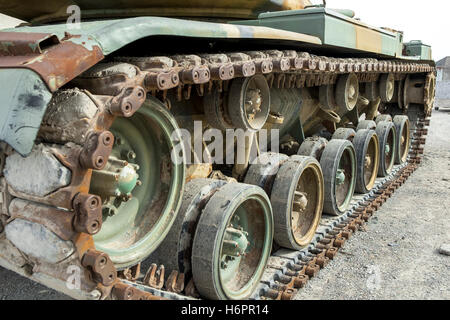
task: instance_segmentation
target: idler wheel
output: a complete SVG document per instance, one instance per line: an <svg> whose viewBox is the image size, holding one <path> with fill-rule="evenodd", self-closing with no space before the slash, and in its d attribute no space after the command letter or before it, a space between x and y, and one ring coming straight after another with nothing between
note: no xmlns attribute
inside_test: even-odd
<svg viewBox="0 0 450 320"><path fill-rule="evenodd" d="M175 270L185 274L191 273L191 261L192 245L198 220L205 205L212 195L220 188L227 183L223 180L211 179L194 179L187 183L183 196L181 207L173 225L165 239L155 252L149 257L150 261L159 265L164 265L167 270Z"/></svg>
<svg viewBox="0 0 450 320"><path fill-rule="evenodd" d="M234 127L246 130L258 131L258 130L262 129L268 118L270 110L270 89L265 77L261 75L256 75L248 78L238 78L232 81L228 95L228 114Z"/></svg>
<svg viewBox="0 0 450 320"><path fill-rule="evenodd" d="M379 142L375 131L364 129L357 132L353 142L355 148L357 165L357 169L356 192L363 194L368 193L373 188L378 174L379 160Z"/></svg>
<svg viewBox="0 0 450 320"><path fill-rule="evenodd" d="M192 269L194 282L197 289L204 298L219 300L242 300L248 298L253 292L259 283L270 255L273 238L273 219L270 201L263 189L251 185L236 183L231 183L224 186L213 195L205 206L198 223L192 250Z"/></svg>
<svg viewBox="0 0 450 320"><path fill-rule="evenodd" d="M396 139L397 143L397 151L395 157L395 164L401 164L406 163L411 143L410 132L410 123L408 117L399 115L394 117L393 121L396 131L397 135Z"/></svg>
<svg viewBox="0 0 450 320"><path fill-rule="evenodd" d="M322 155L320 162L322 168L324 179L325 200L324 201L324 213L332 215L339 215L344 213L348 208L354 193L356 181L356 157L355 150L351 142L344 140L331 140L327 145Z"/></svg>
<svg viewBox="0 0 450 320"><path fill-rule="evenodd" d="M278 173L275 179L270 198L272 203L275 229L274 238L278 245L289 249L298 250L308 245L311 241L317 229L322 214L324 197L324 185L322 171L319 162L315 159L311 157L297 156L293 156L290 160L283 164Z"/></svg>
<svg viewBox="0 0 450 320"><path fill-rule="evenodd" d="M392 171L394 164L395 160L395 156L397 152L396 131L394 124L391 122L382 122L384 121L378 123L376 130L377 135L379 139L380 147L380 156L378 177L385 177L389 175Z"/></svg>
<svg viewBox="0 0 450 320"><path fill-rule="evenodd" d="M171 139L178 129L177 123L164 105L157 99L150 97L136 113L130 118L117 117L110 130L115 136L115 143L110 157L107 164L103 170L93 172L91 183L90 193L98 195L103 199L103 225L99 233L94 236L94 241L97 249L108 254L117 268L125 268L133 266L143 260L159 246L169 231L175 219L182 200L185 177L185 167L184 163L174 164L171 159L171 152L176 143Z"/></svg>
<svg viewBox="0 0 450 320"><path fill-rule="evenodd" d="M395 88L395 80L393 72L388 74L383 74L380 76L379 85L381 101L386 103L389 102L393 99Z"/></svg>

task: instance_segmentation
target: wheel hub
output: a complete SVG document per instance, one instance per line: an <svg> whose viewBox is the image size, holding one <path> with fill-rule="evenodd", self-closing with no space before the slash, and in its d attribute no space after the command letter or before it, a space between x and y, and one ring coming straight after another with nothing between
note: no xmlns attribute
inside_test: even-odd
<svg viewBox="0 0 450 320"><path fill-rule="evenodd" d="M341 185L345 183L345 170L341 169L338 169L336 175L336 183L337 185Z"/></svg>
<svg viewBox="0 0 450 320"><path fill-rule="evenodd" d="M253 120L258 112L261 112L262 98L260 89L249 89L246 96L247 100L245 105L247 113L247 116L249 120Z"/></svg>
<svg viewBox="0 0 450 320"><path fill-rule="evenodd" d="M366 155L365 160L365 168L368 169L371 167L372 162L371 157L370 155Z"/></svg>
<svg viewBox="0 0 450 320"><path fill-rule="evenodd" d="M296 198L294 202L294 211L297 211L302 212L307 208L308 202L308 194L304 192L300 192L296 191L295 194Z"/></svg>
<svg viewBox="0 0 450 320"><path fill-rule="evenodd" d="M356 90L354 86L351 86L349 89L349 97L352 101L355 98Z"/></svg>
<svg viewBox="0 0 450 320"><path fill-rule="evenodd" d="M248 247L250 243L247 238L248 234L241 228L237 229L231 226L226 229L225 238L223 244L222 253L227 256L236 257L245 256Z"/></svg>
<svg viewBox="0 0 450 320"><path fill-rule="evenodd" d="M100 171L94 171L91 188L94 193L100 195L105 200L107 200L111 197L119 198L124 201L131 199L133 191L137 185L141 185L141 182L138 180L139 176L137 173L139 166L135 164L131 164L126 161L116 158L118 157L111 156L105 169Z"/></svg>

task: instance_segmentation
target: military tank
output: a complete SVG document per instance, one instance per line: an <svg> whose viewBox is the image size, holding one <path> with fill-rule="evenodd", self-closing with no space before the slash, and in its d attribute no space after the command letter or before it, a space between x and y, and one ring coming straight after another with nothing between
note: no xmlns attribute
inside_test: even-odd
<svg viewBox="0 0 450 320"><path fill-rule="evenodd" d="M344 241L397 189L420 162L434 99L435 69L430 47L418 41L403 44L403 33L390 29L372 27L355 18L355 13L305 1L251 0L182 1L176 0L89 1L27 0L13 4L0 1L0 12L29 22L0 32L0 200L0 265L77 299L288 299L338 252Z"/></svg>

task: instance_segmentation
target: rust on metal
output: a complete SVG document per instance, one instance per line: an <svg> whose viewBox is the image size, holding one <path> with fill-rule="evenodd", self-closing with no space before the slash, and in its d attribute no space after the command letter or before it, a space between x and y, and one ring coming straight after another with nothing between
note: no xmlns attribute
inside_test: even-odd
<svg viewBox="0 0 450 320"><path fill-rule="evenodd" d="M18 203L17 201L13 201L9 209L10 216L14 219L18 218L41 224L53 232L65 241L74 239L76 233L72 226L72 222L74 218L74 213L70 211L67 211L36 203L27 201L25 205L22 205L23 202Z"/></svg>
<svg viewBox="0 0 450 320"><path fill-rule="evenodd" d="M119 271L119 277L122 278L123 278L129 281L136 281L139 277L141 273L140 271L141 269L141 263L138 263L138 264L132 267Z"/></svg>
<svg viewBox="0 0 450 320"><path fill-rule="evenodd" d="M108 108L111 114L118 116L127 117L131 117L143 104L146 98L146 92L142 87L138 86L130 87L123 88L119 95L116 96L111 99L108 104Z"/></svg>
<svg viewBox="0 0 450 320"><path fill-rule="evenodd" d="M93 279L105 286L110 286L116 281L117 277L117 272L111 260L108 255L96 250L92 249L87 251L84 255L82 259L82 265L87 268L92 272Z"/></svg>
<svg viewBox="0 0 450 320"><path fill-rule="evenodd" d="M114 137L112 133L108 131L101 132L94 132L89 135L84 146L82 151L80 155L80 162L84 169L91 169L102 170L106 165L114 144Z"/></svg>
<svg viewBox="0 0 450 320"><path fill-rule="evenodd" d="M156 264L152 264L148 270L144 278L143 283L153 288L159 289L163 288L164 284L164 279L165 269L163 265L159 266L159 268Z"/></svg>
<svg viewBox="0 0 450 320"><path fill-rule="evenodd" d="M76 43L71 40L72 37L68 36L60 41L55 36L51 34L16 32L0 32L0 49L0 68L26 68L38 73L47 85L51 92L54 92L62 86L102 60L104 56L101 49L98 45L94 45L90 48L86 45ZM94 41L90 38L85 41Z"/></svg>
<svg viewBox="0 0 450 320"><path fill-rule="evenodd" d="M100 231L102 224L102 201L100 197L95 195L79 193L74 200L74 207L75 213L74 220L73 224L76 231L92 235L96 234Z"/></svg>
<svg viewBox="0 0 450 320"><path fill-rule="evenodd" d="M165 284L165 287L168 292L180 293L184 290L185 282L185 277L184 273L179 273L178 271L174 270L173 270L169 276Z"/></svg>
<svg viewBox="0 0 450 320"><path fill-rule="evenodd" d="M144 291L122 282L117 282L114 286L112 290L112 298L119 300L166 300L163 298L155 296L150 293Z"/></svg>

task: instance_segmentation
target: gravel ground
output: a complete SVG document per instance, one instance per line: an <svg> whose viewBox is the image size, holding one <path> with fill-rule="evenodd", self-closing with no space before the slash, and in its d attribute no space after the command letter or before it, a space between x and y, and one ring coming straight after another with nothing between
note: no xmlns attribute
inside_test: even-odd
<svg viewBox="0 0 450 320"><path fill-rule="evenodd" d="M447 128L450 128L450 112L440 111L434 112L427 142L425 159L420 168L413 175L377 213L366 226L367 231L359 232L348 241L339 255L315 278L308 282L307 286L297 295L298 299L450 299L450 257L439 254L438 249L444 243L450 243L450 199L450 141ZM68 299L68 297L29 280L0 267L0 299L36 299L41 300Z"/></svg>
<svg viewBox="0 0 450 320"><path fill-rule="evenodd" d="M445 243L450 243L450 139L447 132L450 127L450 112L443 111L435 112L433 116L425 150L425 157L421 166L412 176L375 215L366 226L366 231L359 232L346 243L342 252L315 278L308 282L307 286L297 294L296 299L340 300L371 299L377 300L382 299L450 299L450 257L439 254L439 247Z"/></svg>

